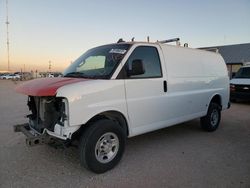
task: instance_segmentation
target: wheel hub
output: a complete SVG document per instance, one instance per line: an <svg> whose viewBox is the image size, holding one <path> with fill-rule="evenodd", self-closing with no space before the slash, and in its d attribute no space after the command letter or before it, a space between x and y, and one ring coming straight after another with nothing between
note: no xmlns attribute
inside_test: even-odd
<svg viewBox="0 0 250 188"><path fill-rule="evenodd" d="M102 135L99 139L96 144L95 151L95 155L97 160L102 163L107 163L111 161L116 155L118 151L119 147L119 140L116 134L110 132Z"/></svg>
<svg viewBox="0 0 250 188"><path fill-rule="evenodd" d="M218 111L214 109L211 114L211 124L212 126L216 126L219 120L219 115Z"/></svg>

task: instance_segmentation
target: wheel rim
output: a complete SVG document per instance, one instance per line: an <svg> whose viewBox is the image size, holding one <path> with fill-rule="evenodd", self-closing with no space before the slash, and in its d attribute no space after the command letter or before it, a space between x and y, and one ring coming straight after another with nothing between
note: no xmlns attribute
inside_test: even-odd
<svg viewBox="0 0 250 188"><path fill-rule="evenodd" d="M219 114L218 110L214 109L213 110L211 114L211 124L212 126L216 126L219 120Z"/></svg>
<svg viewBox="0 0 250 188"><path fill-rule="evenodd" d="M97 160L102 163L107 163L114 159L119 149L119 140L116 134L109 132L104 134L103 134L99 139L96 144L95 149L95 155Z"/></svg>

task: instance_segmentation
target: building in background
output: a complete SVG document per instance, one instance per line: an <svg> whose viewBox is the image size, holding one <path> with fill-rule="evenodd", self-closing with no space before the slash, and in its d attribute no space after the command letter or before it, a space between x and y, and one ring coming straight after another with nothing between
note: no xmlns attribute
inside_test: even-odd
<svg viewBox="0 0 250 188"><path fill-rule="evenodd" d="M250 43L246 43L242 44L229 45L221 46L217 46L200 48L200 49L213 50L218 50L218 51L222 56L224 59L228 69L230 78L231 79L241 66L245 64L250 63Z"/></svg>

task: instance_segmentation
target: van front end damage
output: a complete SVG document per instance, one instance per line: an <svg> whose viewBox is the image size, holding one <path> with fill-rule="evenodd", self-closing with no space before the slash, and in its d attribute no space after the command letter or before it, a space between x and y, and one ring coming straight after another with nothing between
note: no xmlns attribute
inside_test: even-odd
<svg viewBox="0 0 250 188"><path fill-rule="evenodd" d="M26 143L28 146L32 146L40 144L44 144L54 142L56 141L67 142L71 139L72 133L76 131L78 128L77 126L71 127L69 125L69 117L68 102L66 98L52 96L44 97L33 96L29 96L27 105L32 114L27 115L29 122L25 124L17 125L14 126L14 132L22 132L26 137Z"/></svg>
<svg viewBox="0 0 250 188"><path fill-rule="evenodd" d="M47 134L48 133L42 134L36 134L30 127L28 123L23 124L15 125L14 126L14 132L22 132L26 137L26 144L27 146L31 146L45 144L53 143L54 142L54 138Z"/></svg>

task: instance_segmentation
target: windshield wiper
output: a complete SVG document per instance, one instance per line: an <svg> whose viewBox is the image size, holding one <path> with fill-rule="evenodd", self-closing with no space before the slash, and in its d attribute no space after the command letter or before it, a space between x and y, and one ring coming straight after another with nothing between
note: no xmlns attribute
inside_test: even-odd
<svg viewBox="0 0 250 188"><path fill-rule="evenodd" d="M72 72L68 73L62 77L69 77L82 78L87 78L89 77L84 74L85 73L79 72Z"/></svg>

